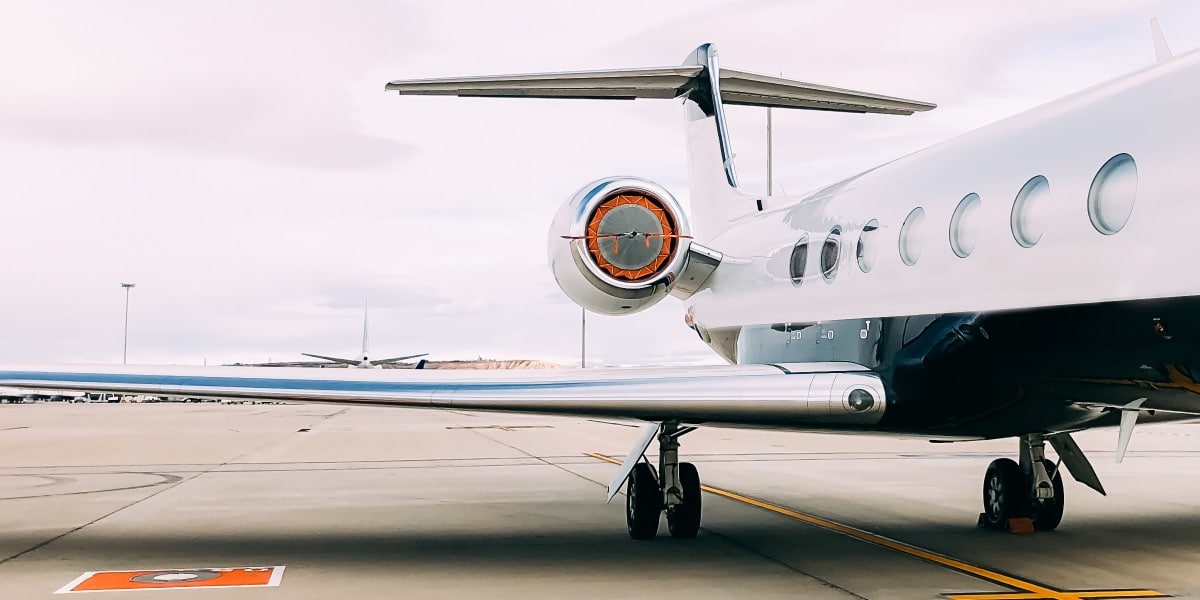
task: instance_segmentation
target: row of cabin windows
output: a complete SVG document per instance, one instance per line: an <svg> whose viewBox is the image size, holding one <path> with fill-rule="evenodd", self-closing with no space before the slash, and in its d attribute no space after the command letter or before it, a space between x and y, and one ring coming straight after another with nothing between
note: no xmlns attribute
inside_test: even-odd
<svg viewBox="0 0 1200 600"><path fill-rule="evenodd" d="M828 281L832 281L836 275L839 263L841 230L840 226L835 226L828 235L821 246L819 260L822 276ZM793 283L798 285L802 282L806 269L808 258L808 236L804 236L794 245L790 259L790 272Z"/></svg>
<svg viewBox="0 0 1200 600"><path fill-rule="evenodd" d="M1123 229L1131 215L1136 200L1137 170L1135 160L1128 154L1118 154L1107 161L1096 174L1089 189L1087 208L1092 225L1102 235L1112 235ZM1049 201L1049 183L1045 176L1039 175L1028 180L1014 198L1010 216L1010 228L1015 241L1024 248L1032 247L1039 242L1046 228L1046 208ZM979 231L978 217L982 202L978 193L970 193L960 200L949 222L949 240L952 251L960 258L967 258L974 251ZM909 213L902 224L898 241L898 254L905 265L914 266L920 258L923 246L920 234L925 218L925 210L918 206ZM822 243L819 261L822 277L831 282L836 276L840 255L842 228L835 225ZM871 241L879 227L878 220L872 219L864 226L857 242L856 257L860 271L869 273L875 264ZM802 283L807 267L809 238L805 234L792 248L790 263L790 276L795 285Z"/></svg>

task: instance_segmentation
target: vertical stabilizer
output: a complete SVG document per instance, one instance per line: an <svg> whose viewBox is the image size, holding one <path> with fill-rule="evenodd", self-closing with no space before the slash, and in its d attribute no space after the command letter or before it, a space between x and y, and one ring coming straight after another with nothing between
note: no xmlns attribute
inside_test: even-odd
<svg viewBox="0 0 1200 600"><path fill-rule="evenodd" d="M368 360L369 352L369 311L368 304L364 301L364 314L363 329L361 353L362 358L364 361Z"/></svg>
<svg viewBox="0 0 1200 600"><path fill-rule="evenodd" d="M720 78L717 50L710 44L704 44L692 52L684 61L684 65L703 67L692 88L684 97L685 131L687 147L691 212L696 236L701 239L710 239L728 226L732 219L755 210L754 200L739 191L730 137L721 99Z"/></svg>
<svg viewBox="0 0 1200 600"><path fill-rule="evenodd" d="M1150 22L1156 57L1158 63L1162 63L1167 62L1174 57L1159 23L1157 18L1152 18Z"/></svg>

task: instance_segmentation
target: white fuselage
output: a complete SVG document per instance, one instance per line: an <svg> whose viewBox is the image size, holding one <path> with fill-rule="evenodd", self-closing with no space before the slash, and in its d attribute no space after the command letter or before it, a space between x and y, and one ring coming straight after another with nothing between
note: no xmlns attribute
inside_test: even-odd
<svg viewBox="0 0 1200 600"><path fill-rule="evenodd" d="M1195 52L1083 91L902 158L803 197L772 197L775 209L743 215L706 243L727 256L704 291L693 297L692 317L709 330L747 325L922 314L987 311L1132 299L1200 295L1200 281L1190 276L1190 257L1200 255L1200 234L1194 224L1200 193L1200 171L1192 161L1200 156L1200 54ZM1089 217L1089 189L1103 164L1124 152L1136 162L1136 197L1128 222L1115 234L1100 233ZM1036 175L1045 177L1050 189L1040 208L1045 232L1032 248L1017 243L1011 225L1015 197ZM977 233L972 253L963 259L950 245L950 220L961 200L974 192L981 201L973 223ZM902 223L916 207L924 208L924 224L910 232L921 253L913 265L906 264L899 252ZM820 247L834 226L842 229L836 277L826 281L819 265ZM805 235L810 241L805 278L799 285L792 282L789 261L793 245ZM855 250L865 224L876 219L880 228L867 238L874 265L866 274L859 268Z"/></svg>

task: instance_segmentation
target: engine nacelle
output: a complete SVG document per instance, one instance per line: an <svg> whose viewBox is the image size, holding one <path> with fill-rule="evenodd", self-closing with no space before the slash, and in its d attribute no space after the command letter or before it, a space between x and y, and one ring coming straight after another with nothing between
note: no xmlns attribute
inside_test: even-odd
<svg viewBox="0 0 1200 600"><path fill-rule="evenodd" d="M650 181L631 177L604 178L586 185L568 199L558 212L549 230L549 259L555 278L563 292L579 305L593 312L611 315L631 314L654 305L672 291L686 267L691 241L691 230L682 207L666 189Z"/></svg>

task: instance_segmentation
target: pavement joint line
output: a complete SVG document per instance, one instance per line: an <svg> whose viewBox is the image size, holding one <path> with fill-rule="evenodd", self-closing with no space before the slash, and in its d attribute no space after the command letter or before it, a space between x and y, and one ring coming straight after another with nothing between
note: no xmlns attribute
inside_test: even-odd
<svg viewBox="0 0 1200 600"><path fill-rule="evenodd" d="M177 483L183 480L181 476L170 474L154 472L123 472L105 473L103 475L145 475L159 477L160 481L145 484L111 488L65 492L16 496L0 496L0 500L20 500L72 496L142 489ZM209 471L203 471L198 474L201 474Z"/></svg>
<svg viewBox="0 0 1200 600"><path fill-rule="evenodd" d="M860 600L872 600L845 588L840 586L826 578L804 570L798 566L761 550L734 538L707 527L701 528L712 536L720 539L731 546L775 564L787 570L814 581L827 588Z"/></svg>
<svg viewBox="0 0 1200 600"><path fill-rule="evenodd" d="M462 427L463 431L473 433L485 439L511 449L537 462L531 464L541 464L553 467L563 472L593 483L597 483L583 475L575 472L563 465L552 461L545 457L537 456L514 445L488 435L486 430L481 428L476 428ZM461 422L456 424L461 426Z"/></svg>
<svg viewBox="0 0 1200 600"><path fill-rule="evenodd" d="M285 438L291 434L286 434L270 439L246 451L227 461L217 464L206 470L194 474L189 477L180 477L173 482L167 481L159 484L161 488L148 495L121 506L96 518L47 539L7 557L0 558L0 565L4 564L41 549L57 541L80 531L114 515L148 500L190 481L194 480L219 468L260 450ZM333 417L344 413L346 409L334 413Z"/></svg>
<svg viewBox="0 0 1200 600"><path fill-rule="evenodd" d="M146 496L119 507L88 522L70 529L62 533L45 540L17 553L0 560L1 565L38 550L67 536L82 530L107 518L174 488L203 474L199 473L189 478L181 478L174 482L166 484L160 489Z"/></svg>
<svg viewBox="0 0 1200 600"><path fill-rule="evenodd" d="M862 541L951 569L999 585L1010 588L1013 592L983 593L964 593L942 594L949 600L1069 600L1135 598L1168 598L1173 596L1155 590L1145 589L1103 590L1061 590L992 570L858 528L794 510L716 487L701 485L702 490L711 494L759 508ZM594 452L587 452L586 456L620 466L621 461L612 457Z"/></svg>

